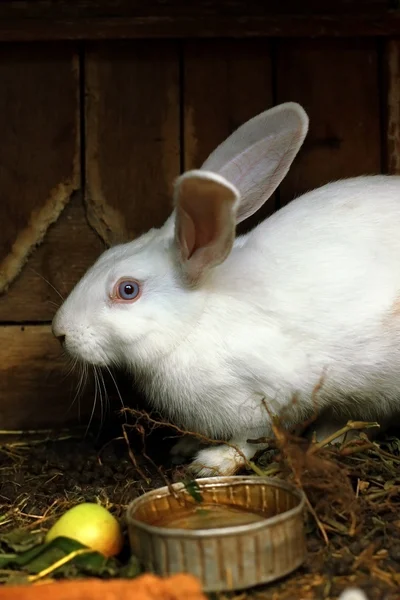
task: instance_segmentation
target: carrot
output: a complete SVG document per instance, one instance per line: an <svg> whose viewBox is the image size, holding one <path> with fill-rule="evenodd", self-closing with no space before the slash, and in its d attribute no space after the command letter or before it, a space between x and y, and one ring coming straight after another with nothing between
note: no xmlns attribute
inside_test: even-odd
<svg viewBox="0 0 400 600"><path fill-rule="evenodd" d="M146 574L133 579L100 580L96 579L73 580L45 583L38 585L27 585L3 587L0 591L0 600L207 600L201 589L200 583L194 576L183 574L175 575L164 579L150 574Z"/></svg>

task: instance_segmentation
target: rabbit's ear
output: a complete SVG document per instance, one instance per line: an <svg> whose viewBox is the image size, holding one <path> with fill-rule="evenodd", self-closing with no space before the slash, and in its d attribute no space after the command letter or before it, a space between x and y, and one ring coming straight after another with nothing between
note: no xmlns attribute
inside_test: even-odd
<svg viewBox="0 0 400 600"><path fill-rule="evenodd" d="M236 214L239 198L239 193L232 185L221 176L203 171L193 170L186 173L178 178L175 183L174 197L175 205L175 242L182 268L188 282L192 285L196 285L209 269L223 262L230 252L235 238Z"/></svg>
<svg viewBox="0 0 400 600"><path fill-rule="evenodd" d="M308 131L308 116L304 110L299 104L291 102L279 105L258 115L241 126L212 153L202 166L202 170L215 172L224 177L238 189L241 197L241 202L237 212L237 222L241 222L256 212L273 193L286 174L301 146Z"/></svg>

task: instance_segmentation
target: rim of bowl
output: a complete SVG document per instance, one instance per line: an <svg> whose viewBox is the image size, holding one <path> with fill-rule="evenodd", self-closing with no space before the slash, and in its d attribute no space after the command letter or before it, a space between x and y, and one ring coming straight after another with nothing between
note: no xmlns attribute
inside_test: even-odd
<svg viewBox="0 0 400 600"><path fill-rule="evenodd" d="M263 529L289 519L303 512L305 504L305 496L303 492L290 483L267 477L251 476L225 476L219 477L198 478L194 480L199 486L214 487L227 487L231 484L240 484L261 485L283 489L290 493L297 498L298 504L294 507L271 517L267 517L258 522L249 524L218 528L189 530L151 525L131 515L137 506L144 503L153 496L169 496L171 487L179 492L186 489L183 483L179 482L151 490L131 501L126 510L128 528L136 527L151 533L166 537L188 537L192 538L226 536Z"/></svg>

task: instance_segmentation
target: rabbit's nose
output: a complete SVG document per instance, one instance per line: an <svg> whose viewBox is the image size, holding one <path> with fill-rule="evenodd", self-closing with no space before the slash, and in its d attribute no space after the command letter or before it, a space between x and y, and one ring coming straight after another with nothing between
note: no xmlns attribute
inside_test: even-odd
<svg viewBox="0 0 400 600"><path fill-rule="evenodd" d="M52 333L61 344L62 345L64 344L66 339L66 335L64 331L64 328L60 322L58 315L56 315L52 323Z"/></svg>

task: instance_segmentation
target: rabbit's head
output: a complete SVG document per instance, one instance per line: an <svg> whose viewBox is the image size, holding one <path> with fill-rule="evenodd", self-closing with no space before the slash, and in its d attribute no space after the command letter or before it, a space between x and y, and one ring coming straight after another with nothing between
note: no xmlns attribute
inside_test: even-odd
<svg viewBox="0 0 400 600"><path fill-rule="evenodd" d="M73 357L97 365L140 365L168 353L196 328L205 308L208 294L215 290L215 283L218 279L218 266L226 260L234 245L236 224L256 212L274 191L287 172L305 137L309 121L303 109L295 103L288 103L273 108L247 122L237 130L211 154L200 170L188 171L175 181L173 213L160 230L153 229L132 242L116 246L104 252L76 286L53 319L53 331Z"/></svg>

